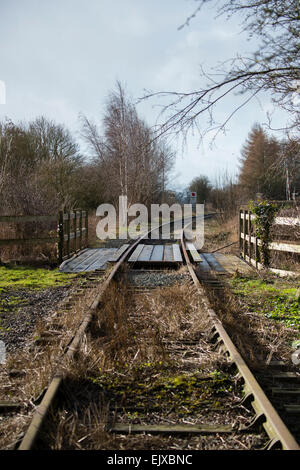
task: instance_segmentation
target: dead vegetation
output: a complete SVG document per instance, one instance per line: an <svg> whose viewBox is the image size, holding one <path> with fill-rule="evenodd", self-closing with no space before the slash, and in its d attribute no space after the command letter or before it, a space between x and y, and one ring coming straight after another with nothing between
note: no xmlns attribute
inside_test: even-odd
<svg viewBox="0 0 300 470"><path fill-rule="evenodd" d="M291 344L298 336L298 331L293 328L288 328L284 324L274 321L259 313L259 306L264 304L263 296L258 297L256 306L254 299L254 291L253 296L249 295L248 299L243 295L235 295L232 290L232 285L226 284L223 289L216 291L210 288L206 288L206 293L212 306L221 320L222 323L245 360L251 369L260 370L268 367L272 359L283 361L290 370L294 369L291 359L291 355L293 351ZM252 274L254 279L264 279L261 275ZM264 273L264 276L268 278L273 276ZM291 280L291 285L295 286L295 281Z"/></svg>
<svg viewBox="0 0 300 470"><path fill-rule="evenodd" d="M224 220L224 216L218 214L215 218L209 219L205 221L205 243L201 251L204 252L211 252L218 249L219 253L223 253L238 254L238 221L237 217L231 217Z"/></svg>
<svg viewBox="0 0 300 470"><path fill-rule="evenodd" d="M55 243L41 243L37 241L33 244L20 244L2 245L0 248L0 263L14 262L23 263L32 263L47 264L45 263L55 264L57 259L57 247ZM57 223L52 221L53 222L24 222L20 223L10 222L0 222L0 240L8 240L55 237L57 232Z"/></svg>
<svg viewBox="0 0 300 470"><path fill-rule="evenodd" d="M113 283L105 294L91 327L81 346L75 361L65 365L65 376L59 408L48 417L40 447L52 449L216 449L249 449L261 447L264 438L259 435L241 436L233 433L230 437L215 436L188 439L156 436L138 436L113 435L107 428L115 423L149 424L158 423L173 424L177 422L193 424L210 421L215 424L247 423L251 417L249 411L241 407L234 408L241 395L241 391L230 371L230 364L224 357L213 350L207 336L209 325L207 317L203 313L201 301L195 288L188 284L156 289L136 296L123 284ZM227 286L217 294L211 290L207 292L211 303L248 364L257 370L266 367L274 357L290 363L291 351L289 344L295 332L246 309L243 300L236 297ZM32 386L37 383L40 391L47 383L47 379L54 371L51 345L40 354L40 366L38 349L34 349L35 355L30 358L25 354L18 369L24 370ZM19 398L24 402L23 412L4 423L5 435L3 446L11 446L19 434L26 426L35 404L28 396L37 397L37 390L26 389L21 377L10 390L24 389ZM74 317L69 313L63 326L65 331L77 329L73 322L68 327L67 318ZM43 341L43 324L37 336ZM229 222L226 242L231 236ZM54 331L59 330L55 320L52 326ZM197 394L193 393L197 383Z"/></svg>
<svg viewBox="0 0 300 470"><path fill-rule="evenodd" d="M0 441L0 448L4 449L13 447L20 434L27 426L32 415L53 375L61 364L61 361L66 349L86 314L87 309L99 288L99 284L87 283L84 276L75 281L71 295L59 304L54 313L53 312L39 321L26 348L8 354L5 365L1 365L0 374L1 379L0 390L0 400L20 404L20 410L17 414L9 412L0 416L2 424L2 431Z"/></svg>
<svg viewBox="0 0 300 470"><path fill-rule="evenodd" d="M193 438L153 436L139 436L109 433L109 428L117 423L146 424L160 423L169 424L181 423L185 424L210 423L216 426L250 421L251 413L242 407L236 406L240 396L240 391L227 359L213 350L207 338L208 320L202 309L201 300L195 288L187 284L161 288L134 297L125 286L115 284L107 291L91 328L77 355L77 359L67 370L59 405L47 421L39 448L65 449L181 449L252 448L262 444L261 436L243 436L232 434L228 440L218 435Z"/></svg>
<svg viewBox="0 0 300 470"><path fill-rule="evenodd" d="M101 305L91 327L91 335L87 357L80 357L80 363L84 363L83 370L90 370L89 364L94 364L93 357L93 350L97 360L96 365L103 371L112 369L116 364L127 365L129 369L135 364L147 362L154 363L163 358L167 359L165 343L167 337L172 336L179 342L184 339L188 330L188 336L191 341L198 341L202 333L206 329L208 322L199 312L201 304L193 287L182 286L158 288L148 293L143 293L135 295L129 294L125 285L113 283L105 294ZM187 291L190 291L187 299Z"/></svg>

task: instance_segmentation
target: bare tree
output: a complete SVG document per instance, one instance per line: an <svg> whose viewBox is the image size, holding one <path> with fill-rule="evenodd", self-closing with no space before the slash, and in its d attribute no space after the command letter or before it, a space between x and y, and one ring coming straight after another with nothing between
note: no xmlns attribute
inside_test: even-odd
<svg viewBox="0 0 300 470"><path fill-rule="evenodd" d="M6 130L4 125L0 122L0 200L3 199L3 191L7 183L8 173L9 160L10 156L12 141L12 137L6 135Z"/></svg>
<svg viewBox="0 0 300 470"><path fill-rule="evenodd" d="M228 221L228 217L234 216L236 213L238 207L242 201L240 187L236 180L236 176L234 174L230 174L227 170L224 170L216 176L211 189L209 196L209 200L213 205L215 209L220 210L223 214L222 218L224 222Z"/></svg>
<svg viewBox="0 0 300 470"><path fill-rule="evenodd" d="M280 149L278 161L278 166L281 170L285 184L285 196L288 201L294 199L300 195L300 141L294 137L292 138L288 138L284 140L280 143Z"/></svg>
<svg viewBox="0 0 300 470"><path fill-rule="evenodd" d="M162 192L162 188L166 183L168 174L172 165L174 154L164 139L155 140L150 129L143 120L139 118L135 107L132 101L126 94L123 86L118 81L115 90L109 94L103 119L103 137L99 131L98 126L82 115L82 135L92 151L94 156L94 162L100 169L106 190L106 198L116 204L120 195L127 195L129 206L136 202L147 204L151 203Z"/></svg>
<svg viewBox="0 0 300 470"><path fill-rule="evenodd" d="M289 112L290 122L286 127L299 130L300 126L299 109L299 99L295 95L300 92L300 69L299 65L300 35L300 5L298 0L198 0L199 4L196 10L181 27L187 26L194 17L202 13L202 8L207 4L214 1L218 15L237 16L243 16L243 30L248 31L249 37L261 38L261 47L248 57L237 56L223 63L223 69L218 71L218 79L213 72L207 73L202 69L201 78L207 80L206 84L197 91L187 92L178 92L170 91L147 94L143 99L156 97L167 98L169 102L163 108L164 123L159 130L160 133L183 132L186 137L188 131L196 127L201 138L205 132L213 130L217 133L225 128L231 117L256 96L263 92L271 92L274 103ZM225 120L220 125L215 121L214 114L215 107L226 97L241 94L240 104L230 110ZM207 116L207 128L203 127L204 117Z"/></svg>
<svg viewBox="0 0 300 470"><path fill-rule="evenodd" d="M73 194L75 183L75 171L82 166L83 159L79 152L78 144L74 140L71 134L64 126L45 119L44 117L40 117L29 124L28 130L32 152L36 156L35 158L38 163L36 171L37 177L40 181L40 186L44 188L43 194L46 192L47 196L52 202L57 201L57 207L71 207L74 203Z"/></svg>
<svg viewBox="0 0 300 470"><path fill-rule="evenodd" d="M75 183L75 172L82 164L82 158L79 153L77 145L69 132L64 126L56 124L41 117L29 123L20 123L16 124L8 120L0 123L0 194L2 211L8 213L31 214L50 213L64 206L71 206L75 203L73 195Z"/></svg>

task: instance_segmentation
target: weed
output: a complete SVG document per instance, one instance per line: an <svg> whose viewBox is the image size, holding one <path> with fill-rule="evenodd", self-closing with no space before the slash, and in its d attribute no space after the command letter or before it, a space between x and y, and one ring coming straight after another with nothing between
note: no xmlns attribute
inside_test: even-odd
<svg viewBox="0 0 300 470"><path fill-rule="evenodd" d="M242 276L237 276L230 281L233 287L233 291L236 295L244 298L249 306L258 313L263 315L267 318L282 322L285 326L293 328L300 328L300 305L297 297L298 285L295 281L287 281L279 278L255 279Z"/></svg>

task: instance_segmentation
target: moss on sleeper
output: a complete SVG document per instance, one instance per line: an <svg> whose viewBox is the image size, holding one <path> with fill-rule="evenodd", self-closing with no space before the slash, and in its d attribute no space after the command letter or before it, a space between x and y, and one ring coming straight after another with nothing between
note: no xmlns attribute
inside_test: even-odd
<svg viewBox="0 0 300 470"><path fill-rule="evenodd" d="M176 410L179 416L185 416L199 412L208 406L215 409L223 408L225 397L230 394L235 386L231 377L220 371L214 371L208 376L204 376L200 373L188 374L172 374L168 373L163 363L148 363L135 367L129 371L125 365L124 369L120 368L117 373L100 373L100 377L95 377L90 379L93 383L98 385L109 401L125 408L131 406L147 410L148 407L169 412L171 409Z"/></svg>

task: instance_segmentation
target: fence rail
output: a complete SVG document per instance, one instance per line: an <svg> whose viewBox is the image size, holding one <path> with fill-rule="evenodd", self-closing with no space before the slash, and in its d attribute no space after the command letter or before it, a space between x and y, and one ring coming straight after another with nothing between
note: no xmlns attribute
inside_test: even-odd
<svg viewBox="0 0 300 470"><path fill-rule="evenodd" d="M262 242L256 235L255 215L248 209L241 208L239 212L239 219L238 223L239 231L239 242L240 256L257 269L263 269L266 267L261 263L260 247L262 246ZM273 241L268 244L268 250L272 250L277 251L296 254L300 254L300 244L294 243L287 243L279 241ZM274 220L274 225L277 225L293 227L300 227L300 217L276 217ZM270 271L281 275L292 274L290 275L297 274L290 271L269 267Z"/></svg>
<svg viewBox="0 0 300 470"><path fill-rule="evenodd" d="M39 232L36 236L19 238L0 239L0 246L7 246L18 245L22 246L27 245L54 243L57 245L57 257L59 263L86 247L88 243L88 211L79 209L67 212L60 211L58 215L35 215L13 216L0 216L0 223L14 224L37 223L51 223L56 222L56 230L48 231L50 236L41 237ZM55 235L51 235L54 231Z"/></svg>

